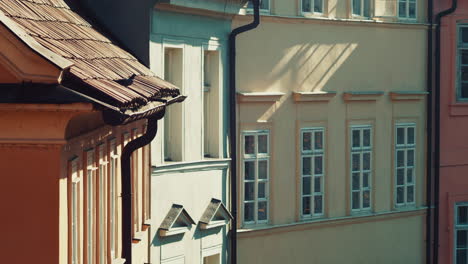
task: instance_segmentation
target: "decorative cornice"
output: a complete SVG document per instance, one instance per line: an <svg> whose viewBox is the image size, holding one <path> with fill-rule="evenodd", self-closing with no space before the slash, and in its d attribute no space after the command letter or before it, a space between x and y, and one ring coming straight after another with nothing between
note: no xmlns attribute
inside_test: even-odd
<svg viewBox="0 0 468 264"><path fill-rule="evenodd" d="M162 175L166 173L177 172L202 171L211 170L217 170L228 169L231 159L209 159L211 160L206 160L191 162L176 162L155 166L152 167L152 176L157 176Z"/></svg>
<svg viewBox="0 0 468 264"><path fill-rule="evenodd" d="M392 101L416 101L423 100L428 93L429 92L421 91L399 91L397 92L390 92L389 95Z"/></svg>
<svg viewBox="0 0 468 264"><path fill-rule="evenodd" d="M64 112L71 112L92 111L94 106L90 103L82 103L60 104L24 104L6 103L2 103L0 106L0 111L41 111Z"/></svg>
<svg viewBox="0 0 468 264"><path fill-rule="evenodd" d="M284 94L285 96L285 93L279 92L237 92L237 99L239 103L273 103L279 101Z"/></svg>
<svg viewBox="0 0 468 264"><path fill-rule="evenodd" d="M344 92L343 95L343 99L348 102L357 101L375 101L379 98L385 93L381 91L368 91L362 92L354 91L352 92Z"/></svg>
<svg viewBox="0 0 468 264"><path fill-rule="evenodd" d="M293 98L296 103L303 102L327 102L333 98L338 93L330 91L310 92L301 92L297 91L299 92L293 92Z"/></svg>

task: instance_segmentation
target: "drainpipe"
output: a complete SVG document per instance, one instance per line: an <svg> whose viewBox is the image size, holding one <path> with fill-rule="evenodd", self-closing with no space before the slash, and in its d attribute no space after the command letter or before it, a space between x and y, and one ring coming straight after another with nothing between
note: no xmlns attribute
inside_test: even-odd
<svg viewBox="0 0 468 264"><path fill-rule="evenodd" d="M436 26L435 47L435 114L434 112L435 118L435 140L434 144L435 148L434 154L435 176L434 174L435 182L435 186L434 203L435 207L434 214L435 219L434 222L434 263L438 263L439 232L439 213L440 179L440 102L440 90L441 86L440 79L440 66L441 56L440 52L441 44L441 21L443 17L452 14L456 10L457 6L457 0L452 0L452 6L448 9L438 13L435 19Z"/></svg>
<svg viewBox="0 0 468 264"><path fill-rule="evenodd" d="M131 156L134 151L148 144L153 140L157 133L157 121L163 117L165 112L165 108L153 115L147 117L148 122L147 125L146 133L132 141L128 142L123 149L121 157L121 176L122 194L121 192L122 200L122 258L124 258L126 264L132 264L132 241L133 237L132 230L132 199L131 168ZM105 112L104 117L105 122L110 125L115 126L122 123L122 119L123 115L116 114L115 111L113 113Z"/></svg>
<svg viewBox="0 0 468 264"><path fill-rule="evenodd" d="M233 216L230 233L231 250L230 255L230 264L237 264L237 188L237 143L236 136L237 138L236 109L236 36L242 33L256 28L260 23L259 0L250 0L253 2L254 12L254 20L250 23L237 28L232 31L229 36L229 103L230 125L230 154L231 162L230 166L231 172L231 212Z"/></svg>
<svg viewBox="0 0 468 264"><path fill-rule="evenodd" d="M433 73L432 75L433 67L433 0L428 0L428 4L427 15L430 26L428 30L427 45L428 45L427 56L428 60L427 65L427 91L428 93L426 115L427 124L426 131L427 135L426 142L427 149L426 164L427 181L426 190L426 202L427 206L426 223L426 264L431 264L432 256L431 252L432 244L431 236L432 232L432 189L433 157L432 153L433 135L433 90Z"/></svg>

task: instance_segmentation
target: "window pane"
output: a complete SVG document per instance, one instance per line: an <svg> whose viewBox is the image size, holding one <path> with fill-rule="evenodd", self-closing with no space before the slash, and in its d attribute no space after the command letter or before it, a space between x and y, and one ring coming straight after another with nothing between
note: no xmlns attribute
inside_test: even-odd
<svg viewBox="0 0 468 264"><path fill-rule="evenodd" d="M306 151L310 151L312 149L311 144L311 133L309 132L304 132L303 135L303 150Z"/></svg>
<svg viewBox="0 0 468 264"><path fill-rule="evenodd" d="M245 203L244 206L244 221L248 222L253 221L254 221L254 203Z"/></svg>
<svg viewBox="0 0 468 264"><path fill-rule="evenodd" d="M245 154L255 154L255 136L251 135L249 135L244 137L245 149L244 148Z"/></svg>
<svg viewBox="0 0 468 264"><path fill-rule="evenodd" d="M468 98L468 83L462 83L461 86L460 97L463 98Z"/></svg>
<svg viewBox="0 0 468 264"><path fill-rule="evenodd" d="M413 183L413 169L409 168L408 170L407 168L407 183Z"/></svg>
<svg viewBox="0 0 468 264"><path fill-rule="evenodd" d="M364 4L364 11L363 9L364 13L363 16L366 17L370 17L370 0L363 0Z"/></svg>
<svg viewBox="0 0 468 264"><path fill-rule="evenodd" d="M458 219L457 224L468 224L468 206L459 206L458 209Z"/></svg>
<svg viewBox="0 0 468 264"><path fill-rule="evenodd" d="M414 150L408 150L407 153L407 166L414 166Z"/></svg>
<svg viewBox="0 0 468 264"><path fill-rule="evenodd" d="M406 17L406 3L404 2L400 2L399 5L399 11L398 13L399 17Z"/></svg>
<svg viewBox="0 0 468 264"><path fill-rule="evenodd" d="M267 179L268 177L268 161L266 160L259 160L258 163L259 168L258 169L258 178L261 179Z"/></svg>
<svg viewBox="0 0 468 264"><path fill-rule="evenodd" d="M370 129L364 129L363 132L363 146L365 147L369 147L371 143L371 133Z"/></svg>
<svg viewBox="0 0 468 264"><path fill-rule="evenodd" d="M466 248L467 246L467 239L468 231L466 230L458 230L457 232L457 236L456 240L457 242L456 247L459 248Z"/></svg>
<svg viewBox="0 0 468 264"><path fill-rule="evenodd" d="M405 129L401 127L397 128L397 144L399 144L400 145L405 143Z"/></svg>
<svg viewBox="0 0 468 264"><path fill-rule="evenodd" d="M468 66L462 66L461 69L461 81L466 81L464 82L468 81Z"/></svg>
<svg viewBox="0 0 468 264"><path fill-rule="evenodd" d="M456 264L467 264L467 250L465 249L460 249L456 251Z"/></svg>
<svg viewBox="0 0 468 264"><path fill-rule="evenodd" d="M414 202L414 186L408 186L407 189L407 202L410 203Z"/></svg>
<svg viewBox="0 0 468 264"><path fill-rule="evenodd" d="M461 64L468 64L468 50L460 50L461 60Z"/></svg>
<svg viewBox="0 0 468 264"><path fill-rule="evenodd" d="M461 30L461 40L463 43L467 43L468 41L468 27L462 27Z"/></svg>
<svg viewBox="0 0 468 264"><path fill-rule="evenodd" d="M302 0L302 12L311 12L311 6L310 1L312 0Z"/></svg>
<svg viewBox="0 0 468 264"><path fill-rule="evenodd" d="M249 182L245 183L245 201L253 201L254 199L254 191L255 183L253 182Z"/></svg>
<svg viewBox="0 0 468 264"><path fill-rule="evenodd" d="M259 202L258 205L258 220L266 220L267 218L267 202Z"/></svg>
<svg viewBox="0 0 468 264"><path fill-rule="evenodd" d="M315 150L322 150L323 148L323 133L322 131L319 131L315 132L314 138L315 142L314 146Z"/></svg>
<svg viewBox="0 0 468 264"><path fill-rule="evenodd" d="M404 203L404 187L397 187L397 203L399 204Z"/></svg>
<svg viewBox="0 0 468 264"><path fill-rule="evenodd" d="M321 192L321 183L322 177L315 177L314 180L314 192Z"/></svg>
<svg viewBox="0 0 468 264"><path fill-rule="evenodd" d="M303 175L311 175L311 157L303 157L302 162L303 160L302 165L302 171Z"/></svg>
<svg viewBox="0 0 468 264"><path fill-rule="evenodd" d="M359 190L360 188L360 174L358 173L353 173L352 176L352 190Z"/></svg>
<svg viewBox="0 0 468 264"><path fill-rule="evenodd" d="M363 192L363 208L369 208L370 206L370 191L367 190Z"/></svg>
<svg viewBox="0 0 468 264"><path fill-rule="evenodd" d="M353 130L352 133L352 147L360 147L360 130Z"/></svg>
<svg viewBox="0 0 468 264"><path fill-rule="evenodd" d="M370 170L370 165L371 163L370 158L370 154L368 151L367 153L363 153L363 170Z"/></svg>
<svg viewBox="0 0 468 264"><path fill-rule="evenodd" d="M315 196L314 199L314 213L317 214L321 214L323 209L322 201L322 197L320 194L319 196Z"/></svg>
<svg viewBox="0 0 468 264"><path fill-rule="evenodd" d="M361 0L353 0L353 2L352 13L356 15L360 15L361 13Z"/></svg>
<svg viewBox="0 0 468 264"><path fill-rule="evenodd" d="M245 180L254 180L255 178L255 162L253 161L245 161L244 164Z"/></svg>
<svg viewBox="0 0 468 264"><path fill-rule="evenodd" d="M397 167L403 167L405 164L404 159L404 155L405 151L397 151Z"/></svg>
<svg viewBox="0 0 468 264"><path fill-rule="evenodd" d="M314 12L322 13L323 11L322 0L315 0L314 3Z"/></svg>
<svg viewBox="0 0 468 264"><path fill-rule="evenodd" d="M322 164L323 164L322 156L315 156L314 159L315 167L314 174L322 174L323 172L323 168Z"/></svg>
<svg viewBox="0 0 468 264"><path fill-rule="evenodd" d="M359 209L360 207L360 192L353 192L352 195L352 209Z"/></svg>
<svg viewBox="0 0 468 264"><path fill-rule="evenodd" d="M360 169L360 154L352 154L352 171L359 171Z"/></svg>
<svg viewBox="0 0 468 264"><path fill-rule="evenodd" d="M363 173L363 188L368 188L369 186L369 178L370 174L368 173Z"/></svg>
<svg viewBox="0 0 468 264"><path fill-rule="evenodd" d="M311 197L303 197L302 202L302 213L303 215L307 215L311 214L311 209L310 205L311 205L310 203Z"/></svg>
<svg viewBox="0 0 468 264"><path fill-rule="evenodd" d="M409 18L416 18L416 3L409 3Z"/></svg>
<svg viewBox="0 0 468 264"><path fill-rule="evenodd" d="M302 184L302 189L303 195L307 195L311 194L311 177L303 177Z"/></svg>
<svg viewBox="0 0 468 264"><path fill-rule="evenodd" d="M397 169L397 185L404 185L404 177L405 169Z"/></svg>
<svg viewBox="0 0 468 264"><path fill-rule="evenodd" d="M410 144L414 144L415 142L415 128L413 127L409 127L407 130L408 142L406 143Z"/></svg>
<svg viewBox="0 0 468 264"><path fill-rule="evenodd" d="M268 136L266 135L259 135L258 138L258 153L267 154L268 154Z"/></svg>
<svg viewBox="0 0 468 264"><path fill-rule="evenodd" d="M266 182L261 182L259 183L258 184L258 198L266 198L266 184L267 186Z"/></svg>

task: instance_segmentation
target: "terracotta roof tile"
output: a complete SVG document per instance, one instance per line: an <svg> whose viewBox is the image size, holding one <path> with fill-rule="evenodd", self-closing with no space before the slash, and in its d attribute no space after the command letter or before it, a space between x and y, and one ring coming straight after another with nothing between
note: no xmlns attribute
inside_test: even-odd
<svg viewBox="0 0 468 264"><path fill-rule="evenodd" d="M71 79L79 79L88 86L85 90L89 93L95 89L96 95L101 95L112 98L117 107L123 109L131 107L137 107L142 104L165 97L174 97L179 95L179 89L173 85L157 77L145 66L139 63L137 59L104 36L82 17L68 6L64 0L0 0L0 9L5 15L15 22L29 35L44 47L70 61L74 64L70 69ZM80 90L79 86L70 88Z"/></svg>

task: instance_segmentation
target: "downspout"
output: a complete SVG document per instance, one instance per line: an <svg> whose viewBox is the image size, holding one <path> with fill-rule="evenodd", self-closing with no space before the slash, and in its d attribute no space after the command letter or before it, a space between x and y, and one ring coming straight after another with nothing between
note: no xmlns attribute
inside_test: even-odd
<svg viewBox="0 0 468 264"><path fill-rule="evenodd" d="M134 151L150 143L155 137L157 133L157 122L164 116L165 108L164 109L146 118L148 119L146 133L132 141L128 142L122 150L121 163L122 207L122 258L125 259L125 264L132 264L132 241L133 237L132 230L132 199L131 168L131 156ZM110 115L105 115L104 119L109 125L116 126L122 119L114 113Z"/></svg>
<svg viewBox="0 0 468 264"><path fill-rule="evenodd" d="M433 19L433 0L428 0L428 6L427 13L429 25L427 41L427 60L428 58L427 66L427 89L428 95L427 99L426 118L427 122L426 129L426 144L427 148L426 165L426 174L427 179L426 186L426 202L427 206L426 223L426 264L431 264L432 256L431 252L432 244L431 236L432 232L432 189L433 157L432 153L433 133L433 87Z"/></svg>
<svg viewBox="0 0 468 264"><path fill-rule="evenodd" d="M452 6L448 9L438 13L435 19L436 26L435 47L435 114L435 133L434 144L435 148L434 153L434 161L435 171L434 175L435 181L434 206L435 204L434 215L435 218L434 223L434 263L438 263L439 234L439 213L440 179L440 102L440 90L441 86L440 81L440 66L441 56L440 52L441 44L441 21L443 17L453 13L457 7L457 0L452 0Z"/></svg>
<svg viewBox="0 0 468 264"><path fill-rule="evenodd" d="M236 105L236 36L242 33L256 28L260 23L259 0L251 0L253 3L254 11L253 15L255 20L249 24L233 29L229 36L229 98L230 142L230 154L231 162L230 166L231 174L230 182L231 188L231 212L233 216L233 219L231 223L230 238L231 245L230 249L230 264L237 264L237 195L237 142Z"/></svg>

